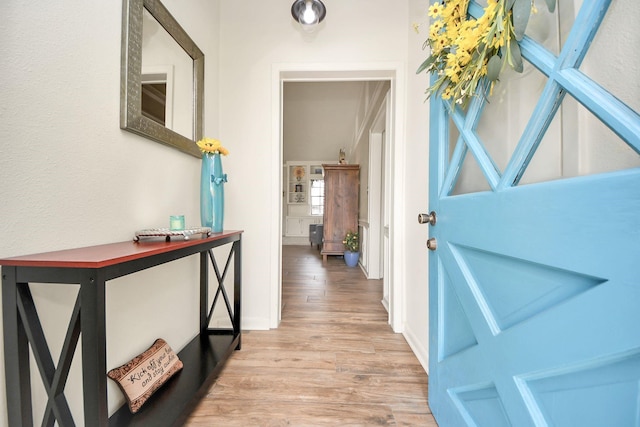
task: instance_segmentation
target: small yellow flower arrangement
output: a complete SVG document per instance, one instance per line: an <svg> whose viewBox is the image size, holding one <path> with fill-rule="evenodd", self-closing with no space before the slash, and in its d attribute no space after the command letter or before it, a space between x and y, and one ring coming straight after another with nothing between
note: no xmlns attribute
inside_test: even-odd
<svg viewBox="0 0 640 427"><path fill-rule="evenodd" d="M531 13L536 11L533 0L488 0L482 15L477 19L468 14L469 0L445 0L432 3L428 13L432 20L429 30L429 36L422 47L430 46L430 55L418 68L417 73L424 71L435 74L438 78L427 90L428 97L435 93L440 93L441 98L466 107L471 99L476 95L485 96L490 95L501 72L507 64L517 72L523 72L523 63L518 41L522 40ZM545 0L550 13L555 9L556 0ZM419 27L415 25L416 32Z"/></svg>
<svg viewBox="0 0 640 427"><path fill-rule="evenodd" d="M221 145L221 143L219 140L211 138L204 138L196 142L196 143L200 150L204 154L220 154L225 156L229 153L227 149Z"/></svg>
<svg viewBox="0 0 640 427"><path fill-rule="evenodd" d="M358 252L359 248L359 246L358 233L352 232L353 231L348 231L345 236L343 242L345 249L346 250L352 252Z"/></svg>

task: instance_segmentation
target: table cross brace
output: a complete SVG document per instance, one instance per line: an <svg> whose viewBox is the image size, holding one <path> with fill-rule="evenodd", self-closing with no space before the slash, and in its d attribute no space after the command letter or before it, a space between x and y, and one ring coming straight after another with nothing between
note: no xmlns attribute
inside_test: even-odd
<svg viewBox="0 0 640 427"><path fill-rule="evenodd" d="M212 250L208 250L209 256L213 266L218 285L211 307L207 317L207 325L209 325L211 321L218 298L222 294L226 307L229 318L233 326L234 322L233 311L226 291L224 286L224 282L233 256L235 253L236 245L234 244L229 252L222 275L220 275L219 269Z"/></svg>
<svg viewBox="0 0 640 427"><path fill-rule="evenodd" d="M28 340L32 347L35 360L41 375L42 381L48 396L48 400L41 426L53 427L56 420L61 427L76 426L64 393L64 390L73 358L80 334L80 296L77 296L67 330L57 367L54 364L50 352L28 283L20 283L17 287L17 294L18 309Z"/></svg>

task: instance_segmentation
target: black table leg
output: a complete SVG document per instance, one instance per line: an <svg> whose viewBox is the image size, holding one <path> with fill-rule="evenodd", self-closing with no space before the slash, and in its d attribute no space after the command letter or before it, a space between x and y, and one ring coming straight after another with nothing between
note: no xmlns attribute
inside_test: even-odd
<svg viewBox="0 0 640 427"><path fill-rule="evenodd" d="M101 272L89 271L86 277L82 280L80 292L81 296L82 361L83 367L84 416L86 426L104 427L108 426L106 359L106 332L105 309L105 280Z"/></svg>
<svg viewBox="0 0 640 427"><path fill-rule="evenodd" d="M241 247L241 238L233 244L234 258L234 314L233 323L234 335L239 336L238 343L235 350L241 350L241 286L242 282L241 269L241 256L242 252Z"/></svg>
<svg viewBox="0 0 640 427"><path fill-rule="evenodd" d="M6 392L9 425L13 427L29 427L33 425L30 378L29 344L23 323L18 310L18 286L29 286L25 283L17 284L16 267L4 266L2 270L2 288L4 344Z"/></svg>

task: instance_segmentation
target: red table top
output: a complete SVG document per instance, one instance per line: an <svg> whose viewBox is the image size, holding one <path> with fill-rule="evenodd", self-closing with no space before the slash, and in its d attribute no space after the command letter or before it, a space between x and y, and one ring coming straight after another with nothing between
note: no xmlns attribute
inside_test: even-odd
<svg viewBox="0 0 640 427"><path fill-rule="evenodd" d="M174 240L167 242L163 240L141 240L137 242L129 241L79 248L0 259L0 265L9 266L40 267L94 268L100 268L171 251L196 245L206 242L219 240L234 235L241 234L243 231L233 230L225 231L218 233L214 233L205 238L192 238L188 240Z"/></svg>

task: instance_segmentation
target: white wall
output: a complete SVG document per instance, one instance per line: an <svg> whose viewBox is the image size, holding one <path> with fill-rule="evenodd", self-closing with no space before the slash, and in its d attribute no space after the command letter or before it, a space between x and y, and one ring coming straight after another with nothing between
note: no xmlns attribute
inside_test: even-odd
<svg viewBox="0 0 640 427"><path fill-rule="evenodd" d="M406 314L404 334L426 371L428 364L429 335L428 324L429 313L428 288L428 251L425 246L428 236L428 227L417 223L418 213L426 213L430 211L428 201L428 176L429 172L428 157L428 117L429 113L428 102L425 102L425 91L428 86L428 79L425 73L416 76L415 71L426 58L427 53L421 49L426 33L416 34L412 27L412 23L421 23L427 20L428 2L421 0L409 0L409 22L405 29L407 40L407 110L406 125L407 148L405 169L406 197L401 203L405 203L405 248Z"/></svg>
<svg viewBox="0 0 640 427"><path fill-rule="evenodd" d="M122 2L46 2L28 3L10 0L0 2L0 14L4 23L0 27L0 91L3 99L0 105L0 198L0 257L4 257L127 240L139 229L167 225L169 214L183 213L190 224L199 224L198 194L200 161L196 158L119 129L120 62ZM162 336L174 347L181 348L197 332L197 288L184 286L184 282L198 283L198 261L194 258L114 281L108 286L107 301L108 367L116 366L151 344L155 338ZM165 0L165 4L205 53L205 132L210 135L218 134L217 109L218 3L205 0ZM73 286L48 286L34 289L37 304L43 311L45 331L56 360L72 306ZM66 394L77 421L82 424L82 398L77 352ZM4 381L4 352L0 347L0 426L7 426ZM34 387L34 412L41 413L46 402L42 386ZM109 384L110 409L124 401L114 385ZM32 374L35 384L40 378L35 369Z"/></svg>
<svg viewBox="0 0 640 427"><path fill-rule="evenodd" d="M337 163L339 156L339 149L348 147L352 142L354 133L358 103L365 83L356 81L342 81L302 82L293 81L284 83L283 94L283 162L290 161L320 161Z"/></svg>
<svg viewBox="0 0 640 427"><path fill-rule="evenodd" d="M390 85L390 81L370 81L365 83L360 99L358 115L358 120L355 127L353 140L347 148L347 158L351 164L360 164L359 216L359 220L367 221L369 216L369 181L370 167L369 163L370 137L370 131L377 114L385 98L385 96L389 91ZM363 240L361 243L365 244Z"/></svg>
<svg viewBox="0 0 640 427"><path fill-rule="evenodd" d="M634 29L640 17L640 8L635 0L619 0L611 4L601 27L601 32L596 36L581 68L583 72L596 81L636 112L640 112L640 83L638 79L640 72L640 56L637 52L637 47L640 43L640 33ZM640 157L607 128L603 126L583 107L576 112L580 123L570 141L580 146L579 167L579 175L591 172L601 172L634 167L640 167ZM629 29L621 35L621 29Z"/></svg>

